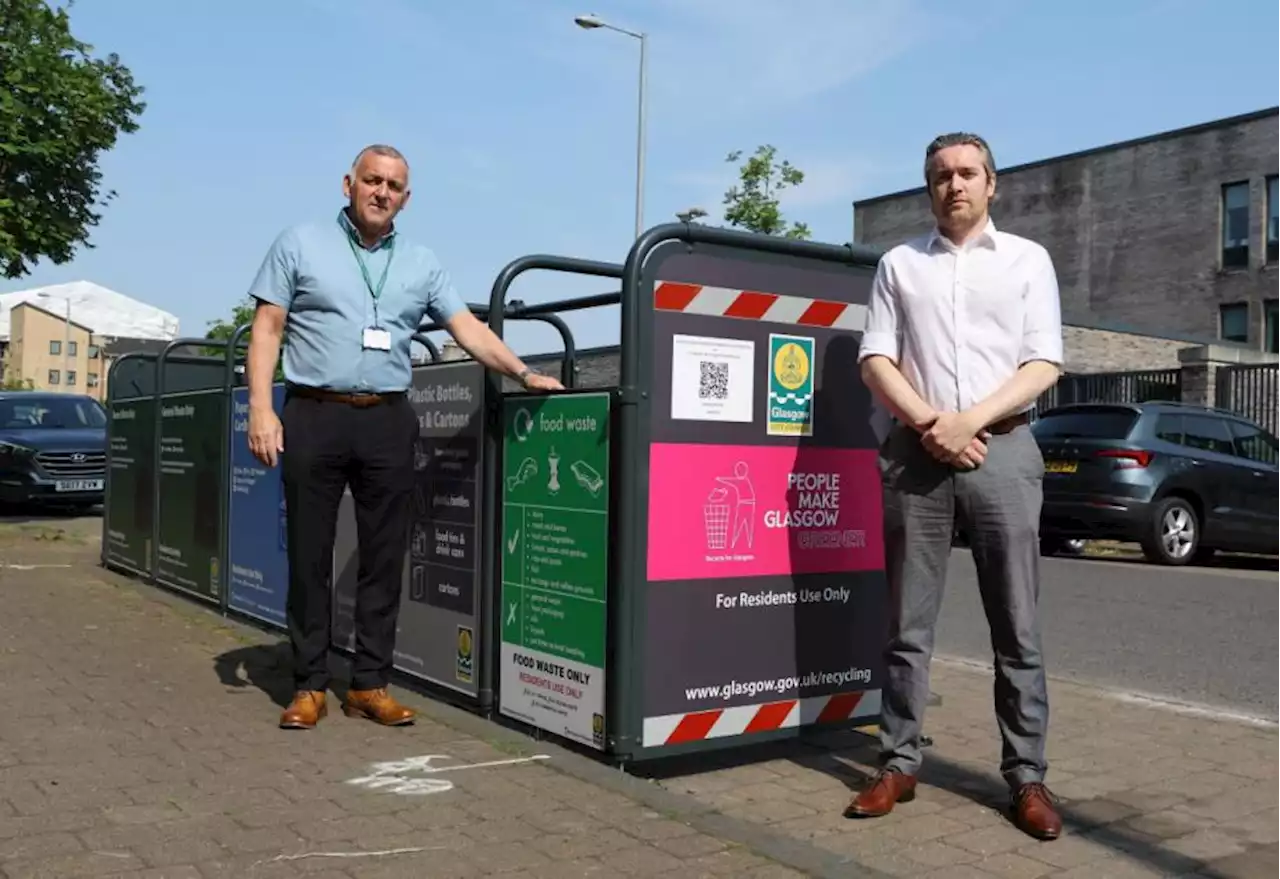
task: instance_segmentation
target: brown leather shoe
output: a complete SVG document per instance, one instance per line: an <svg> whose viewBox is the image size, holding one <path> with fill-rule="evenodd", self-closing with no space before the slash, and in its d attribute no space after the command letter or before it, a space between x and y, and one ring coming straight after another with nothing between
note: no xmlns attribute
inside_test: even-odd
<svg viewBox="0 0 1280 879"><path fill-rule="evenodd" d="M1054 803L1053 795L1042 782L1023 783L1013 794L1012 803L1013 820L1016 826L1032 837L1042 840L1055 840L1061 835L1062 821Z"/></svg>
<svg viewBox="0 0 1280 879"><path fill-rule="evenodd" d="M366 718L384 725L393 726L405 725L414 721L415 712L397 702L388 692L385 687L371 690L349 690L343 706L344 713L349 717Z"/></svg>
<svg viewBox="0 0 1280 879"><path fill-rule="evenodd" d="M313 729L321 718L325 717L327 712L326 703L326 694L322 691L311 691L303 690L297 692L289 706L284 711L280 720L279 726L284 729Z"/></svg>
<svg viewBox="0 0 1280 879"><path fill-rule="evenodd" d="M880 817L889 814L896 804L909 802L914 799L917 781L915 776L905 774L888 768L878 773L868 786L851 801L844 812L846 818L859 818Z"/></svg>

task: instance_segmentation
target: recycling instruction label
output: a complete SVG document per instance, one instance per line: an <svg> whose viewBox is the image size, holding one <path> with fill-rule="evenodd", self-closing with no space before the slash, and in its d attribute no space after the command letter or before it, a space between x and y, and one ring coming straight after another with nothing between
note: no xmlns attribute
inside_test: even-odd
<svg viewBox="0 0 1280 879"><path fill-rule="evenodd" d="M609 393L570 394L506 398L504 402L504 432L500 711L548 731L597 748L604 749L606 599L608 583L609 507Z"/></svg>

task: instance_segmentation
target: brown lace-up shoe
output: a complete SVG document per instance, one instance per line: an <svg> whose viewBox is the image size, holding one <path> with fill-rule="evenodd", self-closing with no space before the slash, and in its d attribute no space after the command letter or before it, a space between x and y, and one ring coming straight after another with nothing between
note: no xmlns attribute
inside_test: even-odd
<svg viewBox="0 0 1280 879"><path fill-rule="evenodd" d="M1024 783L1014 792L1011 805L1015 825L1029 835L1041 840L1055 840L1061 835L1062 821L1054 803L1054 796L1042 782Z"/></svg>
<svg viewBox="0 0 1280 879"><path fill-rule="evenodd" d="M292 701L282 714L279 725L283 729L313 729L321 718L325 717L327 712L326 703L326 694L322 691L312 691L303 690L296 692Z"/></svg>
<svg viewBox="0 0 1280 879"><path fill-rule="evenodd" d="M878 773L868 786L851 801L844 812L846 818L861 818L880 817L889 814L897 803L909 802L915 798L916 778L892 769L885 769Z"/></svg>
<svg viewBox="0 0 1280 879"><path fill-rule="evenodd" d="M384 725L397 726L412 723L415 717L415 712L397 702L384 687L370 690L349 690L342 709L348 717L365 718Z"/></svg>

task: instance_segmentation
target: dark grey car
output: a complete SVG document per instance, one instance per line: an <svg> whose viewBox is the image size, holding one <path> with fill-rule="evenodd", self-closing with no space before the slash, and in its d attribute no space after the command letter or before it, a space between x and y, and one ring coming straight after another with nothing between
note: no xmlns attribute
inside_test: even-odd
<svg viewBox="0 0 1280 879"><path fill-rule="evenodd" d="M1113 539L1139 542L1150 561L1177 566L1221 551L1277 554L1280 511L1276 437L1253 422L1229 412L1170 402L1135 404L1078 404L1059 407L1040 414L1032 429L1045 459L1044 502L1040 534L1048 552L1069 538Z"/></svg>

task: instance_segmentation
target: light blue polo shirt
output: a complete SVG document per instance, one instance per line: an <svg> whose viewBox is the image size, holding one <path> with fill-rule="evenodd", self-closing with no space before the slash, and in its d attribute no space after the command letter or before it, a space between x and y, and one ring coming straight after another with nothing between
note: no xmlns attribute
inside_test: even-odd
<svg viewBox="0 0 1280 879"><path fill-rule="evenodd" d="M466 306L431 249L405 240L395 229L370 248L365 248L343 209L333 221L299 224L283 231L272 244L249 291L252 297L287 309L284 373L287 382L341 392L393 392L406 390L411 383L410 342L426 315L441 324ZM364 329L376 326L390 332L390 351L363 348ZM376 303L349 242L356 245L375 291L390 258L389 270Z"/></svg>

